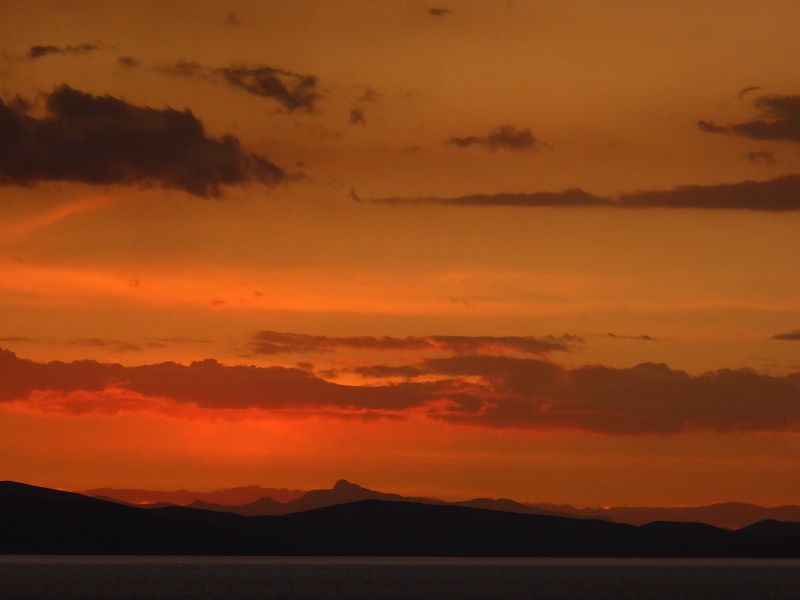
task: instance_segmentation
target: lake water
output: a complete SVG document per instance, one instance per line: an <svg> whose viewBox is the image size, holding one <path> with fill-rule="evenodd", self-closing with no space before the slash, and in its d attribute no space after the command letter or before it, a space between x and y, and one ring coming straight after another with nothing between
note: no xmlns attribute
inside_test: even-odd
<svg viewBox="0 0 800 600"><path fill-rule="evenodd" d="M0 596L3 600L32 599L84 600L105 599L123 600L132 599L267 599L298 600L335 598L364 600L445 598L458 600L569 599L800 599L800 560L564 559L398 558L130 557L0 556Z"/></svg>

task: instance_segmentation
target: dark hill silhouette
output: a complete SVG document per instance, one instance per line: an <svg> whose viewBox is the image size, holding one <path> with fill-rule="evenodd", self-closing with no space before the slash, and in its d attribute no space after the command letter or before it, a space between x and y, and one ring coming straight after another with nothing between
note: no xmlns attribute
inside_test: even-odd
<svg viewBox="0 0 800 600"><path fill-rule="evenodd" d="M793 537L800 538L800 522L789 522L779 521L771 519L767 519L740 529L739 532L748 534L774 537L791 538Z"/></svg>
<svg viewBox="0 0 800 600"><path fill-rule="evenodd" d="M589 556L800 556L800 537L775 537L728 531L701 524L655 523L641 527L602 521L485 510L461 506L375 500L365 500L276 517L249 517L183 507L144 509L75 494L10 482L0 482L0 553L147 554L225 554L374 555Z"/></svg>
<svg viewBox="0 0 800 600"><path fill-rule="evenodd" d="M688 522L697 521L731 529L739 529L747 525L766 519L773 519L781 521L800 521L800 506L778 506L770 508L739 502L724 502L705 506L652 508L620 507L609 509L603 512L614 521L639 525L657 520L672 521L684 521Z"/></svg>
<svg viewBox="0 0 800 600"><path fill-rule="evenodd" d="M155 509L142 509L76 494L11 482L0 482L0 517L3 533L0 537L0 552L22 554L168 554L253 553L257 548L277 550L283 548L265 532L256 545L255 533L243 524L244 517L175 507Z"/></svg>

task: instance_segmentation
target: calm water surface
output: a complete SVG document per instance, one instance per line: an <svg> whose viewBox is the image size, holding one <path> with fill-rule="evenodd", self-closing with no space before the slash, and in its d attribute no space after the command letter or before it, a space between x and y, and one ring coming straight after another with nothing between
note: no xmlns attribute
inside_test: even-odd
<svg viewBox="0 0 800 600"><path fill-rule="evenodd" d="M0 556L0 596L3 600L30 599L86 600L103 599L125 600L130 599L276 599L287 600L339 598L348 599L414 599L441 598L471 600L536 598L540 599L800 599L800 560L546 559L412 558L137 557Z"/></svg>

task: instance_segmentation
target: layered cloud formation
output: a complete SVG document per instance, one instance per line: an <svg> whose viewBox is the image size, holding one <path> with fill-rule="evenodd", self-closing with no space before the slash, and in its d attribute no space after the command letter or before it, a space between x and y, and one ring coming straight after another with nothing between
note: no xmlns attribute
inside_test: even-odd
<svg viewBox="0 0 800 600"><path fill-rule="evenodd" d="M0 401L8 406L78 414L90 412L109 414L134 410L173 411L182 406L196 410L251 411L298 415L318 415L345 418L404 417L414 415L459 425L530 430L579 430L613 435L668 434L696 431L737 432L770 431L800 431L800 373L775 376L744 369L724 369L695 375L660 364L644 363L626 369L595 365L567 368L537 354L561 348L540 348L528 338L454 338L446 336L411 338L338 338L284 334L284 338L269 334L267 353L331 350L337 348L403 351L415 358L407 363L362 365L316 375L305 368L229 366L210 359L183 365L172 362L140 366L85 361L40 363L21 358L8 351L0 351L0 377L5 383L0 392ZM337 383L338 374L360 375L362 383ZM485 353L493 348L516 351L517 355Z"/></svg>

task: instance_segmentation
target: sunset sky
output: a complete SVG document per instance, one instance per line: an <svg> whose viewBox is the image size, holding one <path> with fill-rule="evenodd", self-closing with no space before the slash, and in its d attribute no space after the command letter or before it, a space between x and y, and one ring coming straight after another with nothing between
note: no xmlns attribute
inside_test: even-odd
<svg viewBox="0 0 800 600"><path fill-rule="evenodd" d="M771 505L800 502L800 84L792 59L800 54L798 2L581 1L433 2L5 1L0 12L0 478L76 490L99 486L210 489L250 484L296 488L327 487L341 477L384 491L456 498L487 496L588 505L686 505L738 499Z"/></svg>

